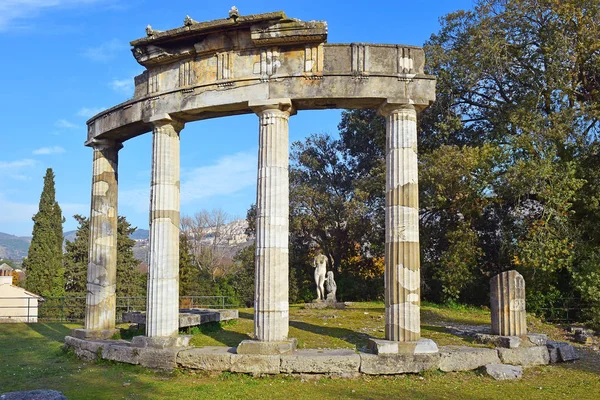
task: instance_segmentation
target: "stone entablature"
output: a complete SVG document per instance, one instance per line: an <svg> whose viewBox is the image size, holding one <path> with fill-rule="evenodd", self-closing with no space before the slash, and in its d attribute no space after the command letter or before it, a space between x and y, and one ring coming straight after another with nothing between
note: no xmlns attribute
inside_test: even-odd
<svg viewBox="0 0 600 400"><path fill-rule="evenodd" d="M149 30L150 36L131 42L136 60L148 69L135 78L135 91L133 99L98 114L88 121L88 142L103 138L122 141L153 130L148 122L154 115L166 113L184 122L253 112L247 102L262 101L274 98L290 98L296 110L336 108L377 108L386 100L415 105L419 110L428 106L435 100L435 78L424 74L424 53L421 48L412 46L359 43L343 44L326 44L327 26L325 22L305 22L287 18L283 12L277 12L206 22L193 22L183 27L163 32Z"/></svg>

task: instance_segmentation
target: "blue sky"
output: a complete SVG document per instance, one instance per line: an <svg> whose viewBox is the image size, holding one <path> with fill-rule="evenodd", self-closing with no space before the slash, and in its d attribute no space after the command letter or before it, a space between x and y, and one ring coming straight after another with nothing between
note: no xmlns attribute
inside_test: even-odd
<svg viewBox="0 0 600 400"><path fill-rule="evenodd" d="M64 231L76 229L73 214L89 215L92 150L82 145L86 138L86 120L98 112L131 98L133 94L133 77L143 71L130 52L129 41L145 36L144 28L150 23L154 29L164 30L182 26L186 14L199 22L227 17L229 8L235 4L242 15L284 10L288 16L304 20L326 20L329 26L328 43L364 42L421 45L439 28L438 18L455 10L472 8L473 0L389 1L311 1L281 2L265 1L137 0L0 0L0 120L0 232L24 236L31 235L32 224L31 216L36 212L46 168L52 167L56 176L56 194L66 219ZM243 218L248 207L255 200L258 135L257 116L246 115L197 122L187 125L181 134L182 214L220 207L231 215ZM119 214L125 215L134 226L147 230L151 157L151 134L146 134L126 142L120 152L119 175ZM303 111L290 119L290 143L316 132L336 134L341 110Z"/></svg>

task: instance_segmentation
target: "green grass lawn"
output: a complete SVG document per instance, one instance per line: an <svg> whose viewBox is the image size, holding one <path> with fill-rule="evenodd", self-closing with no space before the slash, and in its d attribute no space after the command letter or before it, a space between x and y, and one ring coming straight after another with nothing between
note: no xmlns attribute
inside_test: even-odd
<svg viewBox="0 0 600 400"><path fill-rule="evenodd" d="M62 391L70 399L286 399L307 398L330 399L501 399L600 399L600 354L579 348L582 359L574 363L528 368L521 380L498 382L478 372L456 373L427 372L423 374L388 377L361 377L350 380L309 376L272 376L263 378L227 373L213 375L179 371L169 373L152 371L142 367L104 362L87 364L60 350L63 339L75 325L54 323L48 324L0 324L0 392L45 388ZM356 349L365 346L368 337L383 337L383 305L379 303L355 303L346 310L310 310L294 305L290 311L290 336L298 338L300 348L347 348ZM489 323L489 312L482 309L462 307L447 308L425 303L422 312L423 337L432 338L440 345L453 344L468 344L464 339L449 334L442 325L476 325ZM220 325L212 324L194 330L193 345L223 345L234 346L253 334L252 309L241 309L239 321ZM547 333L551 338L562 339L562 330L532 318L528 321L532 331Z"/></svg>

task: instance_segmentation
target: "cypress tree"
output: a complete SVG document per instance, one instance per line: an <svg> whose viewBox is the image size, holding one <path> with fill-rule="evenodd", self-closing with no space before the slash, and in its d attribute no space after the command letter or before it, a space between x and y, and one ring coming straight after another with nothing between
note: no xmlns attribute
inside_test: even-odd
<svg viewBox="0 0 600 400"><path fill-rule="evenodd" d="M74 215L74 218L78 221L79 225L76 232L76 238L72 241L66 240L64 259L65 271L65 287L67 293L85 295L86 293L87 273L89 254L89 219L80 215Z"/></svg>
<svg viewBox="0 0 600 400"><path fill-rule="evenodd" d="M62 257L63 232L62 225L64 221L60 207L55 199L55 191L54 174L51 168L48 168L44 180L44 185L39 204L39 212L32 218L34 222L33 235L26 262L26 281L25 286L27 290L45 297L51 297L64 296L65 290L64 267Z"/></svg>
<svg viewBox="0 0 600 400"><path fill-rule="evenodd" d="M145 276L136 268L140 264L140 260L135 259L133 248L135 244L135 240L131 239L130 236L137 228L131 226L124 216L118 216L117 239L117 280L116 295L119 297L134 297L145 296L146 292L146 283Z"/></svg>
<svg viewBox="0 0 600 400"><path fill-rule="evenodd" d="M117 281L116 296L121 297L128 297L145 296L145 289L146 285L145 276L137 268L140 262L134 257L133 248L136 242L129 237L137 228L131 226L124 216L118 216L117 235ZM80 215L73 216L79 223L74 241L67 241L64 257L66 287L67 292L75 294L85 293L87 281L87 271L89 259L89 219Z"/></svg>

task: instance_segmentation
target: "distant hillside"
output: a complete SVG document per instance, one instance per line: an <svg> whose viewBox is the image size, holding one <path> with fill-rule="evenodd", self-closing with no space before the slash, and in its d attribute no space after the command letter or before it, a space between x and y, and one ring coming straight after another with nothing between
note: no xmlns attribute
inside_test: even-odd
<svg viewBox="0 0 600 400"><path fill-rule="evenodd" d="M14 260L18 262L27 256L31 240L31 237L20 237L0 232L0 259L4 258ZM137 229L130 237L136 241L143 240L147 240L149 235L149 230ZM76 230L64 232L65 243L67 240L71 241L75 240L76 234Z"/></svg>
<svg viewBox="0 0 600 400"><path fill-rule="evenodd" d="M27 237L20 237L0 232L0 258L5 258L15 260L20 260L27 255L28 249L30 244L31 238Z"/></svg>
<svg viewBox="0 0 600 400"><path fill-rule="evenodd" d="M134 233L130 235L130 239L131 238L135 240L147 240L149 237L149 231L144 229L137 229L137 230L133 232Z"/></svg>

